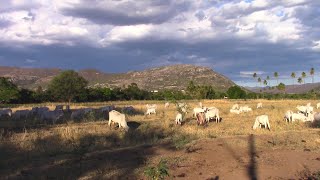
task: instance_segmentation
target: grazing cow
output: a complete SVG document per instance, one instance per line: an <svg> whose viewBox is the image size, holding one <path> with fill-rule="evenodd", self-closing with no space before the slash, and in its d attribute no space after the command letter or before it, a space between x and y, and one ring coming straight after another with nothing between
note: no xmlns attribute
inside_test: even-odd
<svg viewBox="0 0 320 180"><path fill-rule="evenodd" d="M253 110L249 107L247 106L246 106L242 106L239 108L240 112L249 112Z"/></svg>
<svg viewBox="0 0 320 180"><path fill-rule="evenodd" d="M148 111L145 113L147 115L156 114L156 109L154 108L150 108L146 110Z"/></svg>
<svg viewBox="0 0 320 180"><path fill-rule="evenodd" d="M238 104L234 104L231 109L234 110L238 110L239 109L239 105Z"/></svg>
<svg viewBox="0 0 320 180"><path fill-rule="evenodd" d="M220 109L211 109L205 112L206 123L207 122L211 121L210 120L210 119L215 118L216 123L218 123L220 121L219 110Z"/></svg>
<svg viewBox="0 0 320 180"><path fill-rule="evenodd" d="M204 125L206 122L205 117L205 113L203 112L201 112L196 115L197 119L197 125Z"/></svg>
<svg viewBox="0 0 320 180"><path fill-rule="evenodd" d="M28 110L17 110L12 116L14 120L20 120L24 118L25 119L29 118L30 116L30 111Z"/></svg>
<svg viewBox="0 0 320 180"><path fill-rule="evenodd" d="M11 117L12 115L12 110L10 109L4 109L0 110L0 118L5 117Z"/></svg>
<svg viewBox="0 0 320 180"><path fill-rule="evenodd" d="M307 116L305 114L297 113L292 113L291 118L292 123L293 121L300 120L304 122L307 120Z"/></svg>
<svg viewBox="0 0 320 180"><path fill-rule="evenodd" d="M117 111L113 110L109 112L109 120L108 124L110 127L112 122L118 123L119 127L120 129L121 127L125 129L126 132L127 130L128 132L129 128L126 121L125 114L123 114Z"/></svg>
<svg viewBox="0 0 320 180"><path fill-rule="evenodd" d="M176 117L175 121L177 125L179 124L180 126L183 120L183 117L181 113L178 113L176 116Z"/></svg>
<svg viewBox="0 0 320 180"><path fill-rule="evenodd" d="M45 112L49 111L49 108L47 107L33 107L31 111L30 112L32 116L40 117L43 112Z"/></svg>
<svg viewBox="0 0 320 180"><path fill-rule="evenodd" d="M71 117L69 117L73 120L80 120L84 118L85 118L85 116L92 112L93 112L93 108L81 108L83 109L78 109L74 111L71 113Z"/></svg>
<svg viewBox="0 0 320 180"><path fill-rule="evenodd" d="M257 117L256 118L255 122L253 126L254 131L257 127L261 128L262 124L265 128L268 128L270 130L271 129L268 117L267 115L261 115Z"/></svg>
<svg viewBox="0 0 320 180"><path fill-rule="evenodd" d="M63 105L56 105L55 110L55 111L62 110L63 110Z"/></svg>
<svg viewBox="0 0 320 180"><path fill-rule="evenodd" d="M127 106L122 108L122 112L128 114L134 114L135 112L135 111L134 107L130 106Z"/></svg>
<svg viewBox="0 0 320 180"><path fill-rule="evenodd" d="M170 105L170 103L168 102L165 103L165 108L168 108Z"/></svg>
<svg viewBox="0 0 320 180"><path fill-rule="evenodd" d="M240 114L240 110L236 109L230 109L230 113Z"/></svg>
<svg viewBox="0 0 320 180"><path fill-rule="evenodd" d="M284 120L286 120L288 122L292 122L292 116L293 112L290 110L289 110L285 113Z"/></svg>
<svg viewBox="0 0 320 180"><path fill-rule="evenodd" d="M199 108L194 108L193 110L193 114L195 118L197 116L195 115L201 112L205 112L206 110L207 109Z"/></svg>
<svg viewBox="0 0 320 180"><path fill-rule="evenodd" d="M257 109L260 108L262 108L262 103L261 102L257 104Z"/></svg>
<svg viewBox="0 0 320 180"><path fill-rule="evenodd" d="M54 124L59 120L63 118L64 114L63 110L54 110L56 111L51 111L43 112L41 115L40 119L44 122L46 122L51 121L52 123L53 124Z"/></svg>

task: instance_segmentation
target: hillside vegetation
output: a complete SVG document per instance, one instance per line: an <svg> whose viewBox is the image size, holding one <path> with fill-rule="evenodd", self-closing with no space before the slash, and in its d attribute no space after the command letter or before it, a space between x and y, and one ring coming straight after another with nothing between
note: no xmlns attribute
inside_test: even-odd
<svg viewBox="0 0 320 180"><path fill-rule="evenodd" d="M94 69L80 70L78 73L89 81L89 86L112 87L122 87L130 85L132 83L136 83L141 89L148 90L161 90L165 89L184 90L190 81L194 81L198 85L208 85L220 90L221 91L225 91L234 84L231 80L207 67L188 65L173 65L171 66L166 66L153 68L140 71L136 71L124 73L105 73ZM63 70L59 69L52 69L30 68L6 67L0 67L0 76L4 77L8 77L12 79L14 83L23 88L35 89L39 86L46 88L51 80Z"/></svg>

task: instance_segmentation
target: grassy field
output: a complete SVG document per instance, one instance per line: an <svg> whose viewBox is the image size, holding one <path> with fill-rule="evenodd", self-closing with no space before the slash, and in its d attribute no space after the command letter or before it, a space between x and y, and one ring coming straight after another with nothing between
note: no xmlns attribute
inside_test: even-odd
<svg viewBox="0 0 320 180"><path fill-rule="evenodd" d="M46 169L47 175L42 178L56 177L56 173L63 170L59 177L63 179L89 177L99 177L102 173L104 178L111 177L122 177L121 174L141 174L144 167L148 165L148 159L142 159L144 165L135 168L129 172L121 172L124 170L115 167L122 166L112 164L112 158L102 167L94 169L80 165L86 157L98 152L115 153L119 151L124 151L128 148L137 148L147 146L162 145L174 150L182 149L198 139L229 138L228 143L246 147L246 142L231 137L245 137L251 134L261 137L256 142L257 147L276 149L306 149L320 152L320 130L315 125L301 122L287 123L283 120L284 114L287 110L296 111L296 105L305 105L310 101L314 107L317 101L287 100L276 101L270 100L205 100L201 103L207 107L213 106L219 108L222 122L217 124L211 121L206 127L196 125L196 120L192 116L192 109L198 106L199 101L186 101L190 108L182 127L175 124L176 107L172 104L166 110L162 101L137 101L71 104L71 109L77 109L83 107L100 107L104 105L113 105L117 107L132 106L140 112L145 112L145 105L154 103L158 105L157 114L147 116L143 114L128 115L129 133L115 127L109 128L106 120L102 121L76 123L69 121L65 124L43 126L35 128L19 129L8 130L4 128L1 129L0 144L0 178L11 178L24 177L24 173L28 172L26 177L32 178L39 176L32 169L43 170L40 166L44 166L49 163L55 165L54 169ZM256 116L268 114L272 130L263 129L251 130ZM254 112L244 113L237 115L228 112L234 103L241 105L247 105L252 108ZM45 105L53 109L55 104L40 104L42 105L16 106L13 110L29 109L33 106L40 106ZM263 102L263 109L255 109L258 102ZM80 167L80 173L70 173ZM98 165L92 162L93 166Z"/></svg>

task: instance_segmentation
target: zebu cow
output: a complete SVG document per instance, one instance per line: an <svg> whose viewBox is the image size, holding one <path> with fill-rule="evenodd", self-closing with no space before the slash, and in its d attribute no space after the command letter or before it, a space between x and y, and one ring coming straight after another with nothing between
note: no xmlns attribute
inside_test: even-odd
<svg viewBox="0 0 320 180"><path fill-rule="evenodd" d="M260 129L262 125L266 127L264 128L268 128L269 130L271 129L268 117L267 115L261 115L257 117L256 116L255 124L254 122L253 128L254 130L259 127Z"/></svg>
<svg viewBox="0 0 320 180"><path fill-rule="evenodd" d="M12 110L10 109L4 109L0 110L0 118L5 117L11 117L12 115Z"/></svg>
<svg viewBox="0 0 320 180"><path fill-rule="evenodd" d="M201 112L196 115L197 119L197 125L204 125L206 122L205 113L203 112Z"/></svg>
<svg viewBox="0 0 320 180"><path fill-rule="evenodd" d="M205 117L207 122L211 121L209 120L213 118L214 118L216 122L216 123L220 122L219 109L215 108L213 109L211 109L205 112Z"/></svg>
<svg viewBox="0 0 320 180"><path fill-rule="evenodd" d="M64 115L63 110L54 110L56 111L51 111L43 112L41 115L40 119L44 122L52 122L52 124L55 124L57 121L62 119Z"/></svg>
<svg viewBox="0 0 320 180"><path fill-rule="evenodd" d="M183 117L181 113L178 113L176 116L176 117L175 121L177 125L179 124L180 126L183 120Z"/></svg>
<svg viewBox="0 0 320 180"><path fill-rule="evenodd" d="M129 128L127 124L125 114L123 114L117 111L113 110L109 112L109 120L108 124L110 127L112 122L118 123L120 129L121 127L124 128L127 132L129 129Z"/></svg>
<svg viewBox="0 0 320 180"><path fill-rule="evenodd" d="M29 110L17 110L12 116L14 120L20 120L24 119L24 120L29 118L31 114Z"/></svg>

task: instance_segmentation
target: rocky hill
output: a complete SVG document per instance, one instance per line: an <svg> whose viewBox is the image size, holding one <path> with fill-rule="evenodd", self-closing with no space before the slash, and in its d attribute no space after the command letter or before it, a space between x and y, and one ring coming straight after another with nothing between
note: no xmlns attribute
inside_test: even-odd
<svg viewBox="0 0 320 180"><path fill-rule="evenodd" d="M116 87L121 87L126 86L132 83L136 83L140 88L148 90L174 89L179 90L185 89L191 79L198 85L210 85L222 91L227 89L234 84L231 80L207 67L190 65L182 64L184 65L176 65L153 68L141 71L135 71L124 73L106 73L92 69L87 69L79 71L79 74L89 81L89 86ZM0 69L0 76L8 77L21 87L33 89L39 86L46 87L52 78L61 72L61 69L52 69L30 68L8 67L1 66Z"/></svg>

